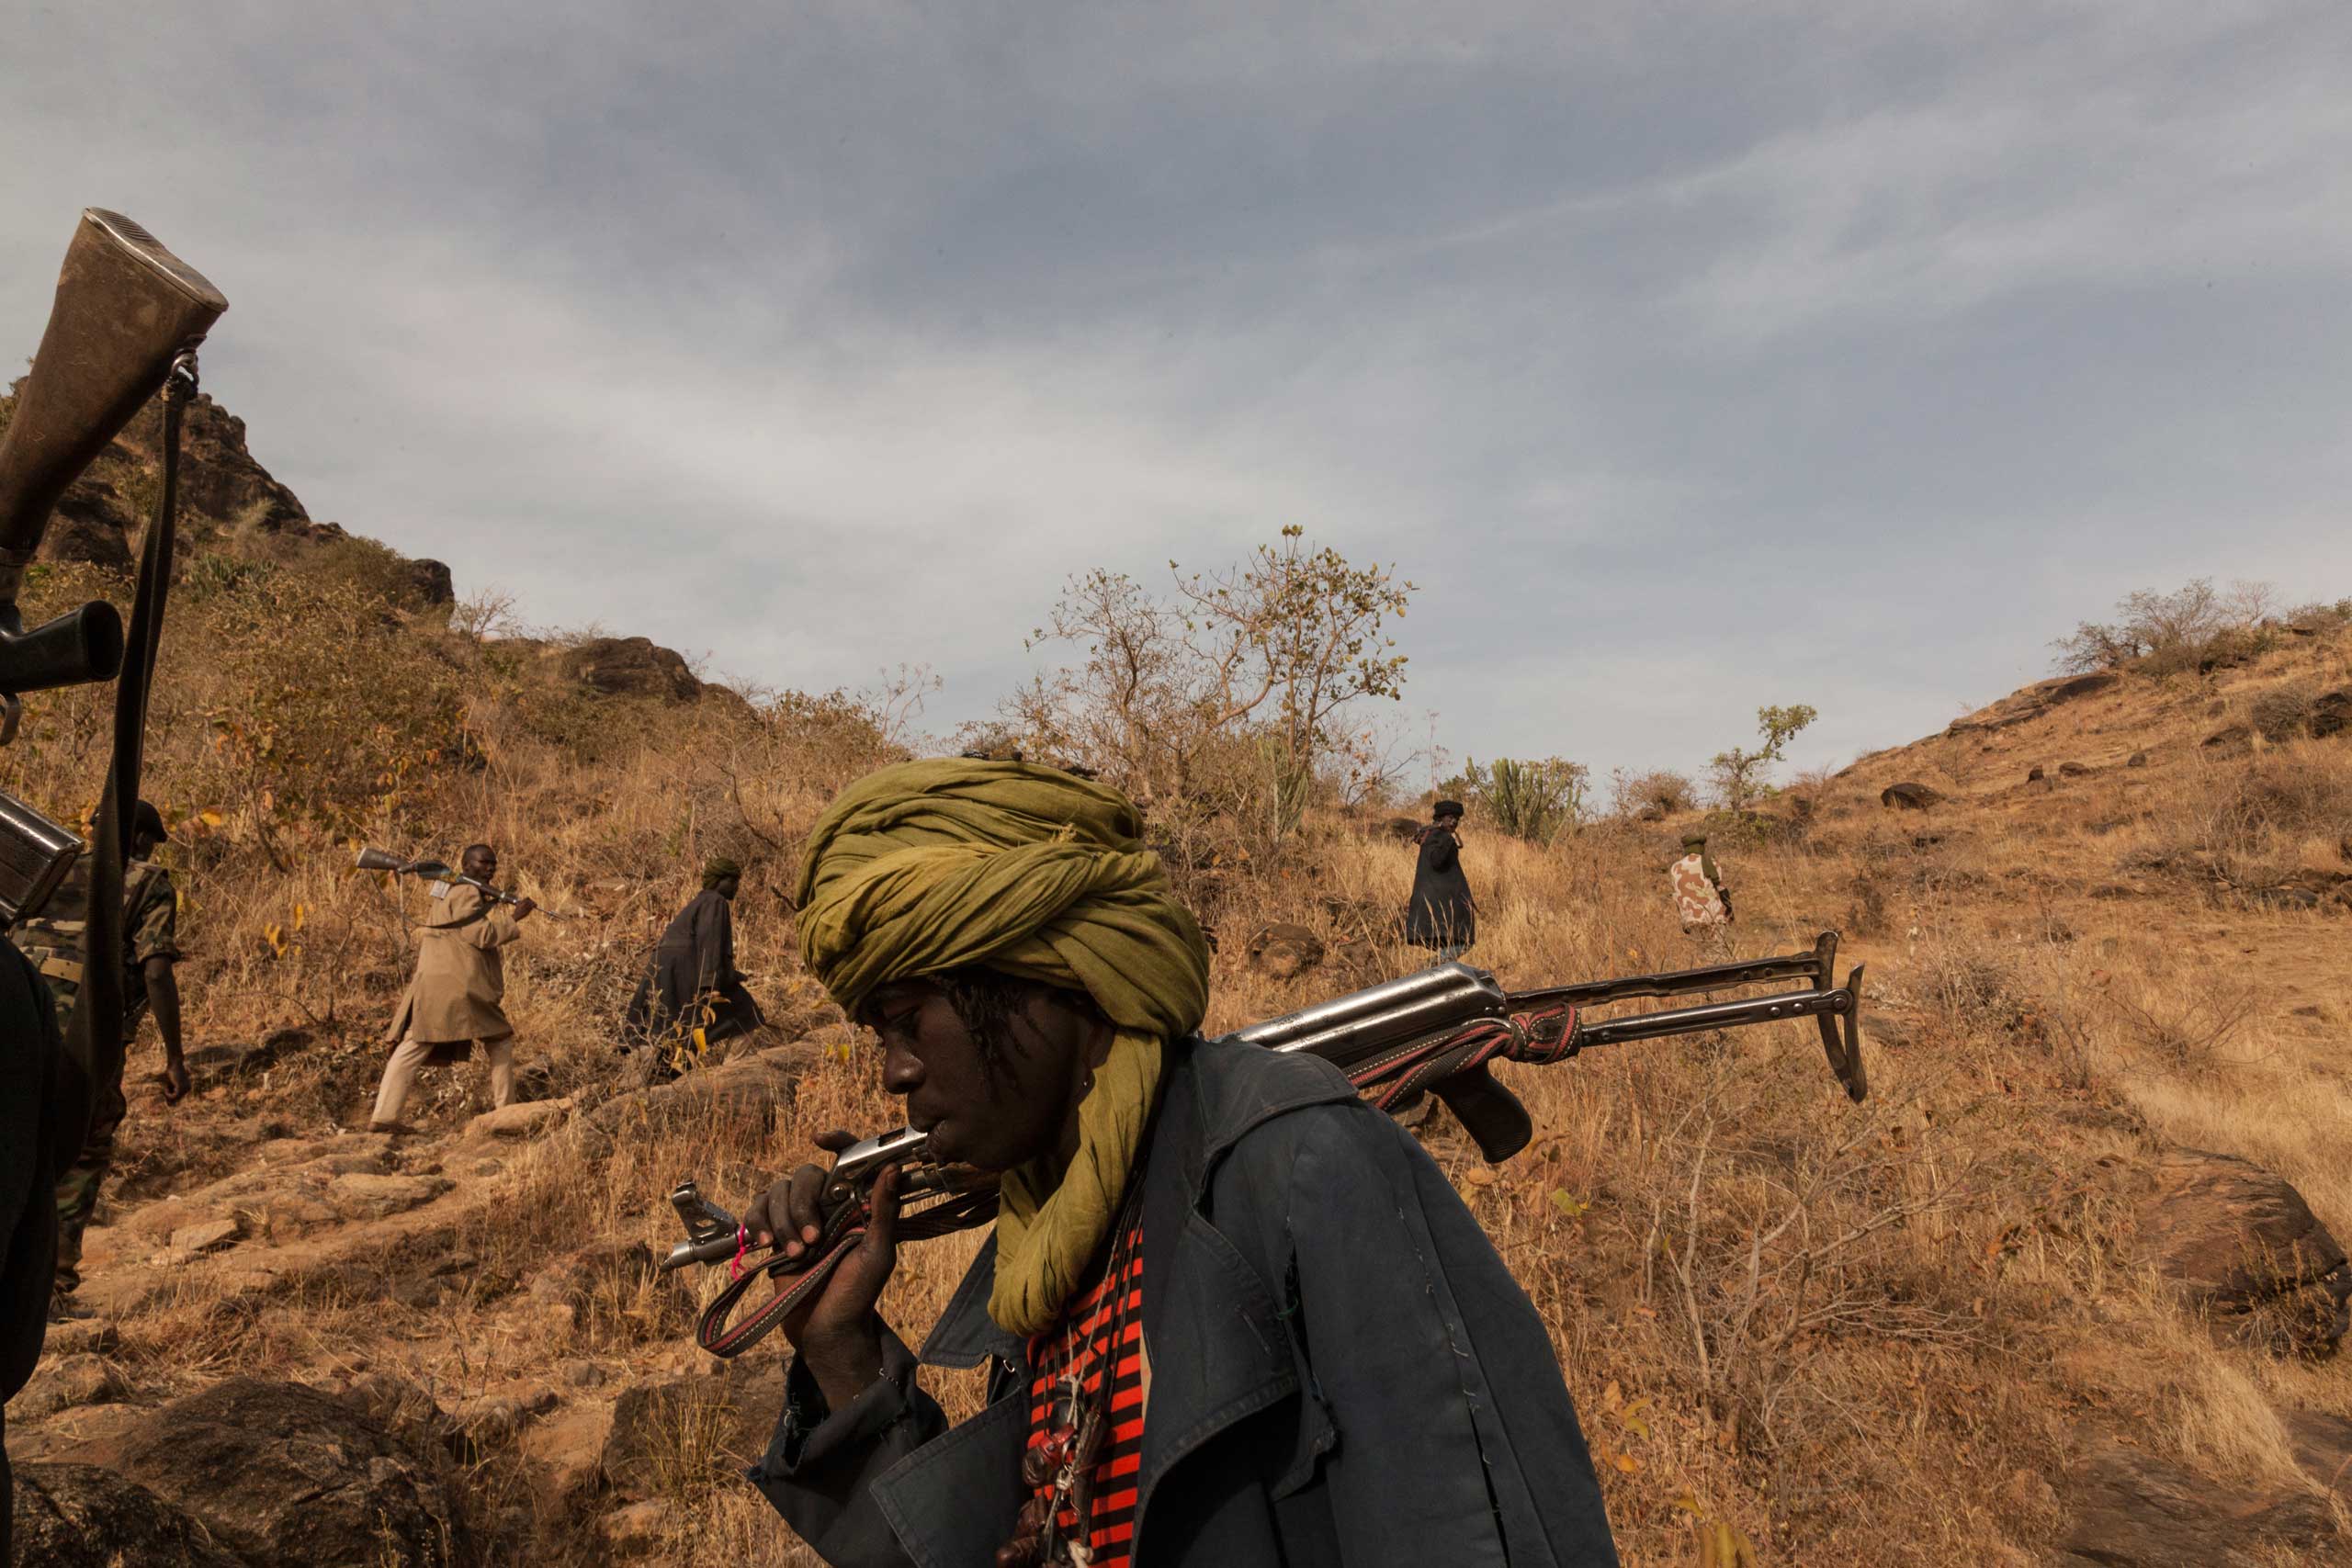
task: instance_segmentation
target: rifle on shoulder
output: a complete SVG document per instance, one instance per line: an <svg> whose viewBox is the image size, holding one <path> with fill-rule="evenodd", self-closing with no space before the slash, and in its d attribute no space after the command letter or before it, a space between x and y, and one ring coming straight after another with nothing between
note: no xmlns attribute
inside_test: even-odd
<svg viewBox="0 0 2352 1568"><path fill-rule="evenodd" d="M1498 1059L1548 1066L1600 1046L1806 1018L1815 1020L1832 1074L1857 1104L1868 1096L1859 1026L1863 966L1836 982L1837 933L1824 931L1808 952L1684 970L1511 992L1487 972L1454 961L1238 1031L1225 1040L1319 1056L1340 1067L1372 1105L1400 1111L1430 1093L1445 1103L1492 1164L1524 1149L1533 1131L1525 1107L1489 1071ZM885 1168L902 1167L900 1237L918 1240L986 1224L997 1212L994 1178L930 1158L927 1134L902 1128L865 1140L837 1154L822 1199L825 1214L820 1240L800 1258L745 1262L749 1241L735 1216L706 1199L691 1179L681 1182L671 1200L688 1233L661 1264L665 1271L698 1263L729 1263L734 1280L706 1309L696 1327L696 1343L721 1358L740 1355L818 1288L863 1232L874 1183ZM1585 1007L1792 982L1794 988L1587 1021ZM739 1321L729 1321L753 1280L763 1274L791 1280L767 1303Z"/></svg>
<svg viewBox="0 0 2352 1568"><path fill-rule="evenodd" d="M382 850L368 847L361 849L355 862L355 869L413 875L421 880L477 888L490 902L515 906L523 902L518 896L499 890L483 880L464 874L437 859L409 860ZM534 905L535 911L557 918L565 918L561 912Z"/></svg>

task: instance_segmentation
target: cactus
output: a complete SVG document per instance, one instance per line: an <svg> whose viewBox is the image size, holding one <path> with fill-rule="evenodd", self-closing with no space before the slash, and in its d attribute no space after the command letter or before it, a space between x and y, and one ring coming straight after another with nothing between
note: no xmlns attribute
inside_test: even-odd
<svg viewBox="0 0 2352 1568"><path fill-rule="evenodd" d="M1532 842L1547 845L1563 830L1579 822L1584 812L1589 773L1584 766L1556 757L1530 761L1501 758L1484 767L1471 761L1464 775L1479 804L1503 831Z"/></svg>

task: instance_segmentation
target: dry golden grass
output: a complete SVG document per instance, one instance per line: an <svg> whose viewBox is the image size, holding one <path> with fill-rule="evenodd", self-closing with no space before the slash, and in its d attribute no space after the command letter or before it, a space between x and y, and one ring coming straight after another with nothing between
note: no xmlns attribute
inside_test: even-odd
<svg viewBox="0 0 2352 1568"><path fill-rule="evenodd" d="M1495 1171L1441 1117L1425 1135L1553 1329L1629 1565L1695 1564L1702 1531L1728 1525L1766 1562L1821 1567L2042 1562L2066 1530L2065 1467L2086 1434L2115 1434L2235 1485L2302 1488L2275 1412L2352 1409L2343 1371L2218 1348L2132 1261L2134 1172L2167 1143L2242 1154L2288 1176L2339 1235L2352 1235L2352 1119L2344 1070L2346 917L2265 908L2180 862L2192 850L2233 874L2342 870L2352 741L2293 741L2217 761L2196 743L2272 683L2343 677L2344 646L2328 643L2188 687L2139 681L1992 736L1939 738L1812 786L1807 826L1716 846L1738 897L1740 952L1791 951L1841 925L1849 962L1868 959L1872 1101L1849 1106L1799 1028L1607 1050L1557 1068L1506 1070L1535 1116L1535 1145ZM266 1137L317 1138L362 1121L382 1054L375 1037L404 977L416 897L346 872L355 832L424 852L492 840L516 886L573 919L536 920L510 961L509 1005L543 1092L598 1100L625 1087L613 1026L645 950L711 850L754 861L738 911L741 960L786 1039L836 1024L792 956L786 890L793 848L831 788L884 754L840 709L577 705L522 650L415 626L362 638L403 697L335 755L287 766L341 772L316 797L356 817L294 806L269 761L221 739L232 623L198 604L175 626L175 705L160 717L153 792L180 815L217 811L171 852L187 890L190 1046L310 1032L262 1080L212 1081L179 1111L135 1093L120 1191L102 1218L248 1166ZM560 1309L523 1287L552 1260L590 1244L673 1239L665 1192L684 1173L729 1203L803 1158L816 1131L888 1124L868 1054L854 1046L819 1056L786 1115L652 1128L605 1142L568 1130L482 1168L435 1139L401 1156L460 1182L455 1214L360 1268L344 1259L241 1294L206 1272L124 1325L122 1359L143 1402L248 1370L329 1383L389 1375L425 1387L442 1407L544 1384L577 1405L639 1381L699 1374L685 1303L668 1283L614 1285ZM1541 851L1476 830L1464 855L1483 911L1475 961L1521 985L1699 963L1665 896L1677 824L1599 826ZM1293 982L1250 972L1241 938L1275 919L1342 933L1402 905L1411 854L1352 818L1317 815L1282 863L1187 883L1222 937L1210 1029L1230 1028L1404 968L1417 954L1361 946ZM689 1410L662 1446L655 1563L798 1564L809 1559L744 1484L725 1421ZM601 1561L598 1508L547 1493L511 1437L487 1438L458 1460L492 1562ZM63 697L3 782L70 814L95 781L94 705ZM887 1311L910 1338L934 1315L978 1242L967 1236L909 1248ZM484 1103L475 1071L429 1073L411 1119L447 1134ZM1882 810L1879 788L1916 776L1956 798L1924 817ZM2026 763L2079 759L2098 772L2028 788ZM425 723L448 696L466 713L473 750ZM939 1385L953 1412L978 1398L969 1378Z"/></svg>

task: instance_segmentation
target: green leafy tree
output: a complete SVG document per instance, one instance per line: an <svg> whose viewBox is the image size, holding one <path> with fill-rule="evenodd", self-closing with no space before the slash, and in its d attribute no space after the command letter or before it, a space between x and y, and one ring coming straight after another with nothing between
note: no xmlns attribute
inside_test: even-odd
<svg viewBox="0 0 2352 1568"><path fill-rule="evenodd" d="M1771 792L1764 775L1770 765L1782 760L1788 742L1817 718L1817 711L1811 705L1799 704L1787 706L1763 706L1757 711L1761 745L1753 750L1736 747L1717 754L1710 763L1709 777L1723 807L1735 812L1746 809L1757 799Z"/></svg>

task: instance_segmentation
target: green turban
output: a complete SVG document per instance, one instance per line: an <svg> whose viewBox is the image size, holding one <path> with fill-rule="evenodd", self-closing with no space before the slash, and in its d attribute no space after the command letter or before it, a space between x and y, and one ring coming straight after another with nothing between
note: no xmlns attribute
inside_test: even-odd
<svg viewBox="0 0 2352 1568"><path fill-rule="evenodd" d="M811 831L797 890L802 961L853 1015L876 987L972 964L1088 994L1115 1028L1114 1044L1080 1109L1080 1149L1066 1172L1037 1161L1004 1175L991 1316L1011 1333L1036 1334L1051 1325L1116 1217L1156 1096L1166 1041L1195 1032L1206 1010L1207 948L1196 921L1174 898L1158 857L1142 845L1140 816L1119 792L1053 768L1007 761L953 759L899 763L865 777L839 795Z"/></svg>
<svg viewBox="0 0 2352 1568"><path fill-rule="evenodd" d="M741 878L741 869L738 862L730 857L721 855L713 857L707 861L702 873L703 886L707 889L727 877Z"/></svg>

